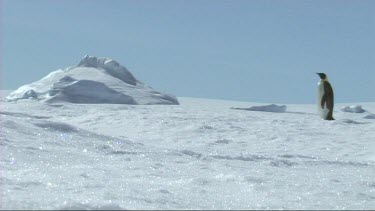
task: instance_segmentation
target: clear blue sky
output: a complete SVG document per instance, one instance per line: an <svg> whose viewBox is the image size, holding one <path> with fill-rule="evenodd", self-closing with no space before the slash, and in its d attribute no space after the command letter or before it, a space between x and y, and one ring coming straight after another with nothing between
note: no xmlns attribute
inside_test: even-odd
<svg viewBox="0 0 375 211"><path fill-rule="evenodd" d="M314 103L316 98L316 86L319 78L314 72L325 72L329 76L335 92L336 102L354 102L375 101L375 0L369 0L182 0L63 0L59 1L43 0L3 0L1 8L1 53L2 67L1 76L2 82L1 89L15 89L22 85L38 80L52 71L74 65L86 54L113 58L125 66L140 80L160 91L183 96L261 102L288 103Z"/></svg>

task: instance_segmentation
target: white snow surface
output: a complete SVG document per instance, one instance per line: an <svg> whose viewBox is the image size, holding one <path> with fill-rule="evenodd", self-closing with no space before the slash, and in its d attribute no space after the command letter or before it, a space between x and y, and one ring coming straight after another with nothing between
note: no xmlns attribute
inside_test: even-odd
<svg viewBox="0 0 375 211"><path fill-rule="evenodd" d="M345 112L356 113L364 113L366 110L363 109L362 106L358 105L352 105L350 106L345 106L341 108L341 111Z"/></svg>
<svg viewBox="0 0 375 211"><path fill-rule="evenodd" d="M33 100L7 101L3 98L0 103L0 145L1 149L0 164L0 203L1 209L373 209L375 205L375 119L363 119L364 114L350 113L335 110L335 121L321 121L314 105L299 105L287 104L289 111L282 113L260 112L229 109L235 107L261 106L255 103L187 98L179 98L181 106L152 105L45 103ZM370 111L375 112L375 103L362 103Z"/></svg>
<svg viewBox="0 0 375 211"><path fill-rule="evenodd" d="M107 58L99 58L86 55L77 66L59 70L52 72L40 80L36 82L22 86L7 97L7 100L12 101L23 99L35 99L49 103L64 102L88 104L143 104L179 104L177 98L171 95L161 93L139 81L124 67L114 60Z"/></svg>

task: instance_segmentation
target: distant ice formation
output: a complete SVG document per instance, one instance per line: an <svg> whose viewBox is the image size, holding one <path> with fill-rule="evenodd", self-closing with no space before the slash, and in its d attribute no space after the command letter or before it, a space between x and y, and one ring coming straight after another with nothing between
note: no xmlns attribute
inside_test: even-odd
<svg viewBox="0 0 375 211"><path fill-rule="evenodd" d="M249 108L232 108L235 109L241 110L258 111L267 112L282 113L286 112L287 106L285 105L280 105L270 104L272 105L257 106L253 106Z"/></svg>
<svg viewBox="0 0 375 211"><path fill-rule="evenodd" d="M345 112L354 113L364 113L365 111L366 110L362 109L362 106L358 105L353 105L349 106L345 106L341 108L341 111Z"/></svg>
<svg viewBox="0 0 375 211"><path fill-rule="evenodd" d="M151 104L180 104L175 96L158 92L136 79L131 72L114 60L107 58L100 58L86 55L77 66L62 69L52 72L48 75L40 80L33 83L22 86L7 96L7 101L13 101L23 99L34 99L43 101L49 103L60 102L64 102L88 104L98 104L102 103L113 104L138 104L142 105Z"/></svg>
<svg viewBox="0 0 375 211"><path fill-rule="evenodd" d="M110 75L114 77L119 79L124 82L135 86L137 83L137 81L133 75L124 67L120 65L117 61L107 58L98 58L86 55L79 63L78 66L80 67L84 67L101 68L105 70Z"/></svg>
<svg viewBox="0 0 375 211"><path fill-rule="evenodd" d="M282 113L286 111L286 105L282 105L280 106L273 104L269 105L259 106L253 106L249 108L249 110L254 111L258 111L271 112Z"/></svg>

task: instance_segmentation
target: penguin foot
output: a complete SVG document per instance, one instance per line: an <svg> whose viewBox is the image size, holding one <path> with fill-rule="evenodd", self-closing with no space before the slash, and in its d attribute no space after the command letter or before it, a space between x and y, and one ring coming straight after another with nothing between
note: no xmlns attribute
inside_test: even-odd
<svg viewBox="0 0 375 211"><path fill-rule="evenodd" d="M324 120L336 120L332 117L328 117Z"/></svg>

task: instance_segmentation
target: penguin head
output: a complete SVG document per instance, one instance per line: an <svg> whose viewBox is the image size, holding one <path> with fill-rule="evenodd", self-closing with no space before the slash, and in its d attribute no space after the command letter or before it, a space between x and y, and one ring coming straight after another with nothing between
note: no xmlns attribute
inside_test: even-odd
<svg viewBox="0 0 375 211"><path fill-rule="evenodd" d="M327 79L327 77L325 73L315 73L318 74L321 79L323 80Z"/></svg>

